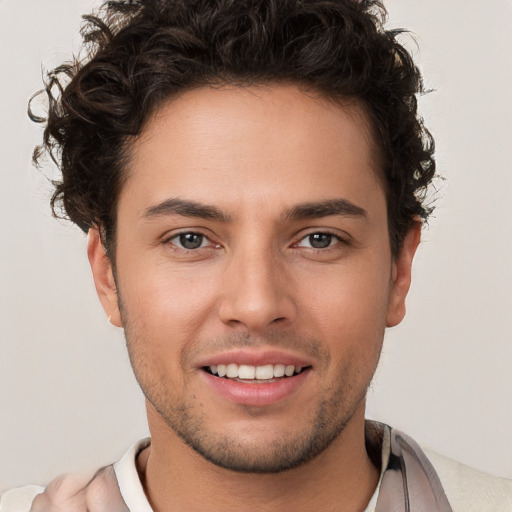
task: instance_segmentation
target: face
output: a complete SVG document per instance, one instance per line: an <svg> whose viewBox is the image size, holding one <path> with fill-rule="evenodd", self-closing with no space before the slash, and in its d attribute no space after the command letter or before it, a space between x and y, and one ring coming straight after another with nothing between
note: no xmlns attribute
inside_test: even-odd
<svg viewBox="0 0 512 512"><path fill-rule="evenodd" d="M276 472L295 467L325 450L352 422L364 422L364 398L379 358L385 327L400 322L410 277L410 264L419 236L409 234L400 257L392 259L388 236L385 195L376 168L365 116L356 105L341 107L321 98L306 95L294 86L275 86L243 88L196 89L168 102L155 114L132 147L128 178L119 197L115 284L96 231L92 231L89 254L100 298L112 322L124 328L132 366L149 403L150 427L179 438L212 463L241 472Z"/></svg>

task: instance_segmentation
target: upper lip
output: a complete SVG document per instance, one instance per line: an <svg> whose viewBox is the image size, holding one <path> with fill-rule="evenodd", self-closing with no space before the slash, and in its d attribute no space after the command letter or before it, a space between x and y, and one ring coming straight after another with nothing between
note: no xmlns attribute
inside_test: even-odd
<svg viewBox="0 0 512 512"><path fill-rule="evenodd" d="M222 364L228 364L232 363L240 365L258 366L282 364L286 366L291 365L304 367L311 366L311 362L305 358L300 356L274 349L261 349L257 350L246 348L248 349L239 349L227 351L213 355L199 362L197 367L205 367Z"/></svg>

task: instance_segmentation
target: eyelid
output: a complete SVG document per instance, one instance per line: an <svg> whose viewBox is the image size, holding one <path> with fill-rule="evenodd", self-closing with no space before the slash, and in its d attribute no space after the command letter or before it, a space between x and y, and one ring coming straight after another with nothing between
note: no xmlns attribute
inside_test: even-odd
<svg viewBox="0 0 512 512"><path fill-rule="evenodd" d="M210 240L205 236L199 233L188 232L190 233L184 233L178 234L168 240L176 246L181 250L188 251L194 251L194 252L209 246ZM183 245L181 241L181 237L185 235L193 235L199 237L201 241L200 245L198 247L192 248L183 247Z"/></svg>
<svg viewBox="0 0 512 512"><path fill-rule="evenodd" d="M330 228L314 227L312 228L307 228L306 230L302 230L296 235L294 245L300 242L306 238L312 235L317 234L322 234L329 235L334 237L340 242L345 244L349 244L352 238L348 232L342 231L338 229Z"/></svg>
<svg viewBox="0 0 512 512"><path fill-rule="evenodd" d="M196 252L202 249L206 249L210 247L220 247L220 245L212 239L212 235L206 234L204 229L200 228L190 227L175 230L167 233L162 237L161 242L163 245L172 244L177 251L190 252ZM176 244L172 242L172 240L186 234L194 234L199 235L203 237L209 241L209 245L195 249L188 249L180 247Z"/></svg>
<svg viewBox="0 0 512 512"><path fill-rule="evenodd" d="M186 226L184 227L170 229L163 234L160 238L162 242L168 241L180 235L191 233L201 235L211 240L213 235L207 230L201 227L191 226Z"/></svg>
<svg viewBox="0 0 512 512"><path fill-rule="evenodd" d="M206 249L210 247L215 247L220 248L221 244L215 241L215 237L211 234L207 234L205 228L188 227L175 229L167 233L160 238L163 245L170 244L174 245L177 251L192 252L196 252L201 249ZM348 232L333 228L311 227L302 230L295 235L292 247L297 247L299 243L308 237L315 234L325 234L334 237L340 244L349 244L353 237ZM171 241L181 235L190 233L202 236L209 241L209 245L195 249L188 249L180 247ZM308 249L319 251L326 251L327 249L334 248L337 244L320 249L312 247Z"/></svg>

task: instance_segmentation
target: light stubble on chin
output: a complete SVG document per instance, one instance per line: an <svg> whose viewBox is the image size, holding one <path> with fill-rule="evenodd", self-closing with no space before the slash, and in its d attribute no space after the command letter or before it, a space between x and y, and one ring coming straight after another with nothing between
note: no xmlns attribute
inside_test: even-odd
<svg viewBox="0 0 512 512"><path fill-rule="evenodd" d="M159 375L147 363L151 356L143 339L133 331L129 322L125 322L125 332L131 363L136 377L147 399L168 425L182 441L205 459L220 467L237 472L250 473L278 473L295 468L313 459L328 447L341 433L365 397L369 382L354 396L351 379L353 375L348 366L340 371L337 379L331 386L320 393L321 399L296 420L304 423L293 436L285 432L263 446L248 442L226 432L214 431L209 424L209 418L193 401L193 397L187 396L180 402L175 401L165 386L165 375ZM330 356L317 340L305 339L289 333L276 333L263 339L255 339L245 335L234 335L204 343L194 343L182 353L181 368L189 368L190 362L206 347L224 349L268 344L281 349L292 348L310 356L318 363L317 372L329 368ZM246 407L245 415L258 415L254 408Z"/></svg>
<svg viewBox="0 0 512 512"><path fill-rule="evenodd" d="M301 466L314 458L327 448L341 433L354 412L355 408L343 417L335 418L335 412L342 408L341 400L338 396L321 402L316 409L313 420L303 427L302 432L292 437L283 435L262 446L249 446L243 442L226 434L209 433L203 415L191 414L187 405L176 408L170 413L161 410L152 402L172 430L190 447L205 459L220 467L237 472L266 474L283 472Z"/></svg>

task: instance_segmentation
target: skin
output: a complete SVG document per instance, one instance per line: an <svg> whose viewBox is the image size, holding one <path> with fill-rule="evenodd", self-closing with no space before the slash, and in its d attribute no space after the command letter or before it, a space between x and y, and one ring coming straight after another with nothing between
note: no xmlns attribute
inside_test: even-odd
<svg viewBox="0 0 512 512"><path fill-rule="evenodd" d="M152 445L139 456L139 472L150 502L156 511L187 510L235 510L289 508L296 510L363 510L377 485L378 471L369 460L364 445L365 395L379 359L385 328L399 324L405 313L405 300L410 284L412 260L421 235L419 223L408 232L401 253L394 259L390 252L385 196L364 111L355 104L343 106L304 92L292 84L247 87L199 88L166 102L150 120L132 147L127 179L119 198L115 272L106 256L95 228L89 234L89 256L98 294L111 323L124 328L132 366L146 397ZM201 361L239 348L256 352L275 349L305 360L310 365L301 385L279 402L262 406L238 404L221 396L205 381ZM355 206L335 214L305 213L304 205L327 202ZM176 198L215 209L215 216L183 208L176 214ZM180 233L202 234L201 248L182 248ZM328 242L326 247L312 248L313 234Z"/></svg>

